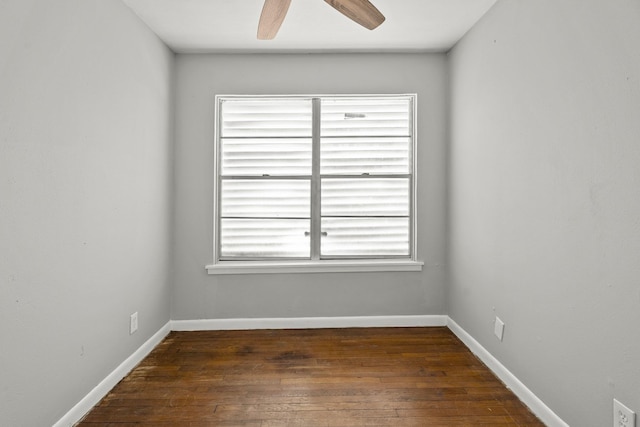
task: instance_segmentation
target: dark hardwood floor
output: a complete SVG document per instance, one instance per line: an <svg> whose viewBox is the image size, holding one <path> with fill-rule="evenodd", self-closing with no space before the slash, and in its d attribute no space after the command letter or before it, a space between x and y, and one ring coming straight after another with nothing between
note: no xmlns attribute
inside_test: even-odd
<svg viewBox="0 0 640 427"><path fill-rule="evenodd" d="M432 426L545 426L446 328L357 328L349 329L281 330L194 332L173 332L135 369L112 390L78 425L83 427L140 425L151 426L252 426L259 427L292 426Z"/></svg>

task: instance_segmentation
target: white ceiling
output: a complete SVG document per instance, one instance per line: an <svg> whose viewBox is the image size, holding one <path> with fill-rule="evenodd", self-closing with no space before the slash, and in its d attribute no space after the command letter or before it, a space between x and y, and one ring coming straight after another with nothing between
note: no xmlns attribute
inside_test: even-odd
<svg viewBox="0 0 640 427"><path fill-rule="evenodd" d="M187 53L224 52L284 52L431 51L440 52L449 50L492 6L497 0L371 0L386 17L386 21L379 27L372 31L365 29L342 15L322 0L293 0L285 20L275 40L257 40L256 31L264 0L123 0L174 52Z"/></svg>

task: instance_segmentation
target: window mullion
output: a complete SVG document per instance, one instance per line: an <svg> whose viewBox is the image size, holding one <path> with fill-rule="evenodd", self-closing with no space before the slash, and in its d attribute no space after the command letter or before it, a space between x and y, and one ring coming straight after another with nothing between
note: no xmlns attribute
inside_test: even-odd
<svg viewBox="0 0 640 427"><path fill-rule="evenodd" d="M311 250L311 260L320 260L321 244L321 190L320 167L320 156L321 152L320 147L321 111L321 102L320 98L312 98L312 169L311 192L311 234L310 238Z"/></svg>

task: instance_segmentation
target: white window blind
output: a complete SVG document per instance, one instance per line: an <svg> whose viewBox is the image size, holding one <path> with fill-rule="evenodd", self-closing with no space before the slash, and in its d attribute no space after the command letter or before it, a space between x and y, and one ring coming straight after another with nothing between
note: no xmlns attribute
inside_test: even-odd
<svg viewBox="0 0 640 427"><path fill-rule="evenodd" d="M412 259L414 243L413 207L414 95L385 96L218 97L217 119L216 246L217 260L257 260L300 259L304 260L401 258Z"/></svg>

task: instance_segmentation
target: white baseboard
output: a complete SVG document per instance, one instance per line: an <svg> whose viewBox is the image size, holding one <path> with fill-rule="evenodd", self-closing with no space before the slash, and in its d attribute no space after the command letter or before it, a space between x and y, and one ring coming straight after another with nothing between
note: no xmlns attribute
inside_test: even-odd
<svg viewBox="0 0 640 427"><path fill-rule="evenodd" d="M137 365L168 335L171 330L171 323L169 322L164 326L150 338L101 382L57 422L52 427L71 427L79 421L123 378Z"/></svg>
<svg viewBox="0 0 640 427"><path fill-rule="evenodd" d="M173 320L171 324L172 330L177 331L224 330L285 329L345 328L350 327L422 327L447 326L448 315L408 315L406 316L371 316L349 317L319 317L297 318L260 318L226 319L180 320Z"/></svg>
<svg viewBox="0 0 640 427"><path fill-rule="evenodd" d="M570 426L566 423L545 404L514 375L492 355L477 341L452 319L448 317L448 326L451 331L506 385L547 427L568 427Z"/></svg>

